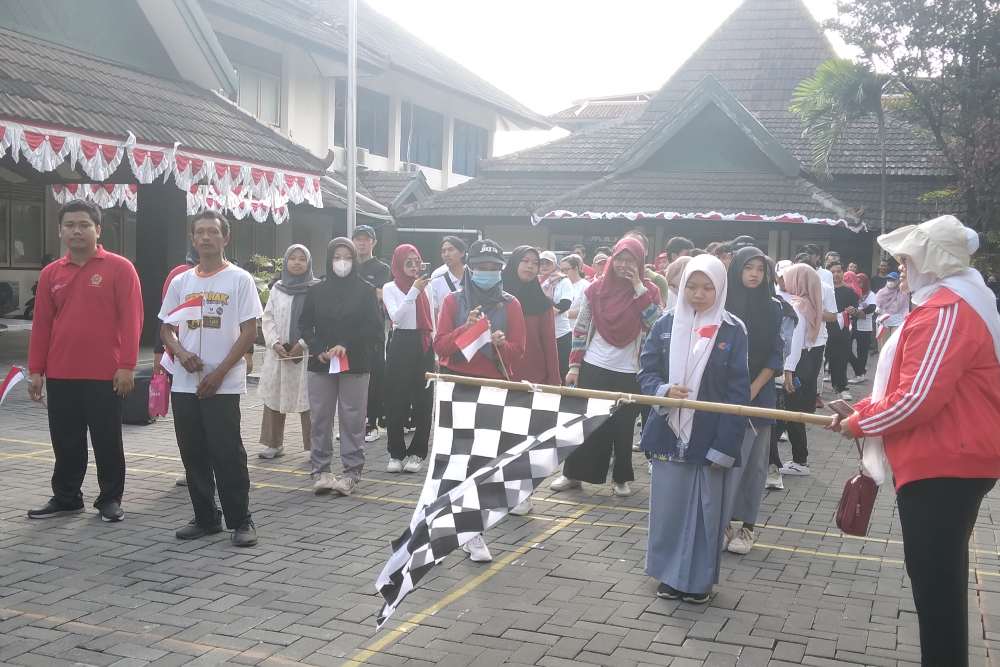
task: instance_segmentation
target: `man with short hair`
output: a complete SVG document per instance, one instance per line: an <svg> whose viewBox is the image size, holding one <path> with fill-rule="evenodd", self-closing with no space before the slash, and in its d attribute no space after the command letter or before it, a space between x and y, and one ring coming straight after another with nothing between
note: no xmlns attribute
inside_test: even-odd
<svg viewBox="0 0 1000 667"><path fill-rule="evenodd" d="M654 262L654 268L659 272L663 272L670 263L683 256L689 256L691 252L695 247L692 241L684 237L676 236L668 240L664 247L664 249L656 258Z"/></svg>
<svg viewBox="0 0 1000 667"><path fill-rule="evenodd" d="M244 356L257 336L256 324L263 312L253 276L225 259L225 249L231 239L229 221L216 211L204 211L191 219L191 239L200 259L195 267L176 276L169 285L159 313L161 338L168 353L172 354L173 378L171 401L173 405L174 428L194 512L194 520L174 533L178 539L191 540L222 531L221 518L215 503L216 484L227 528L234 530L231 539L234 546L247 547L257 544L257 535L249 508L249 480L247 457L241 435L240 395L246 393L246 362Z"/></svg>
<svg viewBox="0 0 1000 667"><path fill-rule="evenodd" d="M573 253L579 257L581 261L581 276L588 280L592 280L595 273L594 268L587 263L587 249L585 244L581 243L578 243L573 246Z"/></svg>
<svg viewBox="0 0 1000 667"><path fill-rule="evenodd" d="M448 235L443 238L440 251L443 264L432 273L430 283L432 299L432 313L435 323L441 307L447 295L460 290L465 272L467 245L464 240L457 236Z"/></svg>
<svg viewBox="0 0 1000 667"><path fill-rule="evenodd" d="M95 205L79 200L67 203L58 211L59 236L69 252L44 268L39 276L29 348L29 397L41 402L46 382L48 386L48 422L55 461L51 484L53 495L43 507L28 511L28 519L42 519L84 511L82 485L87 469L87 434L89 430L96 465L100 493L94 504L104 522L117 522L125 518L121 506L126 470L121 428L122 400L133 388L143 317L141 286L135 268L128 259L104 250L98 243L102 229L102 213Z"/></svg>
<svg viewBox="0 0 1000 667"><path fill-rule="evenodd" d="M377 240L374 228L368 225L358 225L353 232L352 240L357 250L357 260L356 267L361 277L376 289L379 307L383 320L383 337L372 341L371 372L368 390L367 419L365 442L376 442L381 435L379 425L385 426L385 408L383 399L385 379L385 326L386 314L382 300L382 287L391 280L391 271L389 266L373 255Z"/></svg>
<svg viewBox="0 0 1000 667"><path fill-rule="evenodd" d="M885 285L887 281L887 276L890 270L890 268L887 260L883 259L879 263L876 276L875 275L870 278L870 288L872 292L877 294Z"/></svg>

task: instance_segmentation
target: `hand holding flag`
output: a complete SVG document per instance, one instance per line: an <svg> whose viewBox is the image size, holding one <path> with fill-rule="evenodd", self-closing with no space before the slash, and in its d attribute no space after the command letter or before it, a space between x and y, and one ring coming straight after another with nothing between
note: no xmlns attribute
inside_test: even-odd
<svg viewBox="0 0 1000 667"><path fill-rule="evenodd" d="M335 352L330 355L330 361L329 374L335 374L347 372L350 370L349 361L345 350L341 346L337 346L339 350L335 348Z"/></svg>
<svg viewBox="0 0 1000 667"><path fill-rule="evenodd" d="M460 350L467 361L471 361L480 348L491 343L492 339L489 320L485 317L482 317L475 322L467 326L466 330L456 337L455 341L457 346Z"/></svg>

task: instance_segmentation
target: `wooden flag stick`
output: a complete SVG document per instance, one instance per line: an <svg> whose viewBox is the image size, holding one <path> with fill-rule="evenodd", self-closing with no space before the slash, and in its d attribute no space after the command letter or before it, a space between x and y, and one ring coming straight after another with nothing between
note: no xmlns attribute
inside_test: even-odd
<svg viewBox="0 0 1000 667"><path fill-rule="evenodd" d="M642 405L689 409L717 413L826 426L832 423L834 417L807 413L741 405L633 394L518 382L434 373L425 373L427 380L439 380L457 383L528 392L539 391L567 396L629 402Z"/></svg>

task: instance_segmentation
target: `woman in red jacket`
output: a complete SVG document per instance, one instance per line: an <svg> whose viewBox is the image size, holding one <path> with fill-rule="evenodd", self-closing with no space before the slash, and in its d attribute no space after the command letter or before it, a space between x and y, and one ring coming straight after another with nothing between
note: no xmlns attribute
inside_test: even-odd
<svg viewBox="0 0 1000 667"><path fill-rule="evenodd" d="M969 261L978 246L978 236L952 216L943 216L919 225L900 228L877 239L882 247L900 261L901 287L910 292L915 308L887 342L878 363L872 395L854 406L855 412L843 421L837 419L832 428L856 438L866 437L864 463L866 471L880 484L885 475L885 458L894 477L907 573L910 577L919 623L923 665L968 665L968 618L967 611L968 545L982 500L1000 477L1000 320L992 293Z"/></svg>
<svg viewBox="0 0 1000 667"><path fill-rule="evenodd" d="M511 378L516 381L526 380L534 383L554 385L561 385L558 353L555 335L555 313L552 302L546 295L538 282L540 255L536 249L529 246L519 246L512 253L502 274L502 283L505 289L517 299L521 306L524 317L526 338L524 355L513 366Z"/></svg>

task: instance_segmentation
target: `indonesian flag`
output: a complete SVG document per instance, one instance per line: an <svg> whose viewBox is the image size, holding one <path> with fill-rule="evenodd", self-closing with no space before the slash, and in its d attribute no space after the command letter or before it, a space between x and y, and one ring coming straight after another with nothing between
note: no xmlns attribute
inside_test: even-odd
<svg viewBox="0 0 1000 667"><path fill-rule="evenodd" d="M176 374L176 368L173 356L169 351L165 351L161 358L160 365L163 371L171 375Z"/></svg>
<svg viewBox="0 0 1000 667"><path fill-rule="evenodd" d="M876 321L877 325L876 336L878 338L882 338L886 331L887 327L887 321L889 317L886 313L878 317Z"/></svg>
<svg viewBox="0 0 1000 667"><path fill-rule="evenodd" d="M203 295L198 295L185 301L169 312L163 322L167 324L177 324L191 320L202 320Z"/></svg>
<svg viewBox="0 0 1000 667"><path fill-rule="evenodd" d="M350 368L348 358L346 354L340 356L335 355L331 357L330 362L329 373L334 374L347 372Z"/></svg>
<svg viewBox="0 0 1000 667"><path fill-rule="evenodd" d="M470 326L454 340L467 361L471 361L475 354L483 347L491 343L491 334L490 323L487 318L483 317L474 324Z"/></svg>
<svg viewBox="0 0 1000 667"><path fill-rule="evenodd" d="M837 320L839 325L841 329L846 329L849 327L850 319L850 315L845 311L839 313Z"/></svg>
<svg viewBox="0 0 1000 667"><path fill-rule="evenodd" d="M22 368L15 366L10 369L10 370L0 386L0 404L2 404L9 394L18 383L25 379L25 374Z"/></svg>

